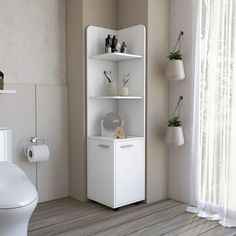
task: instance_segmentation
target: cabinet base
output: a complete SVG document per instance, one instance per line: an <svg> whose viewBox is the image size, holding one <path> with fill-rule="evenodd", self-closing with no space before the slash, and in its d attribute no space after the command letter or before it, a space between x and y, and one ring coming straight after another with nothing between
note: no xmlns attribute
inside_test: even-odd
<svg viewBox="0 0 236 236"><path fill-rule="evenodd" d="M115 212L119 211L120 208L113 208L113 212L114 210Z"/></svg>
<svg viewBox="0 0 236 236"><path fill-rule="evenodd" d="M142 202L134 202L136 203L132 203L135 205L138 205Z"/></svg>

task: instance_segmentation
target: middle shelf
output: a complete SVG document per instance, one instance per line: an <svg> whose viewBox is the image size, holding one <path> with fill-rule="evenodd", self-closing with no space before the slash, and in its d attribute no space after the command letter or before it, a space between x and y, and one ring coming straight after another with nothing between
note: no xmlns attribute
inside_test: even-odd
<svg viewBox="0 0 236 236"><path fill-rule="evenodd" d="M142 96L89 96L89 99L101 99L99 100L103 99L101 100L108 99L112 99L129 100L127 99L134 100L141 100L142 98Z"/></svg>

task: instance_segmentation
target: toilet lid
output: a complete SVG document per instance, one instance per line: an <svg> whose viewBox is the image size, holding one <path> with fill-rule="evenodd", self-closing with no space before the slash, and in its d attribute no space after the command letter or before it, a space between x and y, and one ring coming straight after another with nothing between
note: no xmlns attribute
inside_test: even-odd
<svg viewBox="0 0 236 236"><path fill-rule="evenodd" d="M38 196L38 194L34 186L29 179L21 169L16 165L12 163L6 162L0 162L0 209L5 209L22 207L27 205L34 201Z"/></svg>

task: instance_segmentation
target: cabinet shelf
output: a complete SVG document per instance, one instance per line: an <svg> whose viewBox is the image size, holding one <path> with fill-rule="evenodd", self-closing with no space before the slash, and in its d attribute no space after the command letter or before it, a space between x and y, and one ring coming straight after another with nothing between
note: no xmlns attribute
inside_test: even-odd
<svg viewBox="0 0 236 236"><path fill-rule="evenodd" d="M125 100L141 100L142 98L142 96L90 96L89 99L105 100L108 99L108 100L110 99Z"/></svg>
<svg viewBox="0 0 236 236"><path fill-rule="evenodd" d="M117 139L112 137L98 136L88 136L88 139L93 139L103 141L113 142L124 141L140 140L144 140L144 137L140 136L128 136L127 138L121 139Z"/></svg>
<svg viewBox="0 0 236 236"><path fill-rule="evenodd" d="M0 90L0 94L15 94L16 92L16 90Z"/></svg>
<svg viewBox="0 0 236 236"><path fill-rule="evenodd" d="M98 60L115 61L123 61L127 60L142 59L142 56L140 55L131 54L119 53L107 53L103 54L92 56L89 58Z"/></svg>

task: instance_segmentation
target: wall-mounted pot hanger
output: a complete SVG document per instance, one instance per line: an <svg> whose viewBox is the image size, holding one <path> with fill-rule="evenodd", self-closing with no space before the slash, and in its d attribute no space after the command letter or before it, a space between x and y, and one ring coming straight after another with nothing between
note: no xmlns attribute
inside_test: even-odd
<svg viewBox="0 0 236 236"><path fill-rule="evenodd" d="M183 63L183 57L181 53L181 39L184 34L184 32L182 31L180 31L176 44L173 50L174 51L171 51L168 57L169 59L167 66L166 75L167 79L171 81L176 81L185 79L185 73ZM178 46L178 50L177 48Z"/></svg>

